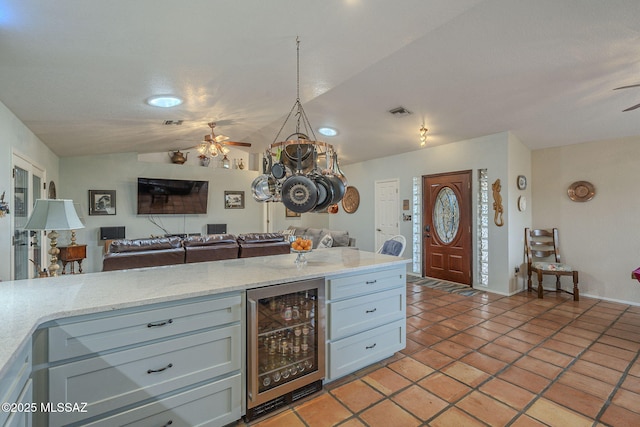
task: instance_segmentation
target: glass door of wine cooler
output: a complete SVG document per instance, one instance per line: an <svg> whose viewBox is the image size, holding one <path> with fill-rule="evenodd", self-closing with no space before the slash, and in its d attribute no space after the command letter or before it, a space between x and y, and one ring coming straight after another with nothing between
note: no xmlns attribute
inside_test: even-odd
<svg viewBox="0 0 640 427"><path fill-rule="evenodd" d="M316 279L252 290L247 292L248 328L247 334L248 348L248 397L247 402L249 408L271 400L318 380L324 378L324 279Z"/></svg>

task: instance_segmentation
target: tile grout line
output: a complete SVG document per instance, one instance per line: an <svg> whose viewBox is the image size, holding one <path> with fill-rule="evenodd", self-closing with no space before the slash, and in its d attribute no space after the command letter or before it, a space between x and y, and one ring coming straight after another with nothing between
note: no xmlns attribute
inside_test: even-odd
<svg viewBox="0 0 640 427"><path fill-rule="evenodd" d="M633 367L635 363L638 359L640 355L640 352L636 352L636 354L633 359L629 361L627 368L623 372L620 378L612 391L609 395L604 404L596 416L593 427L595 427L600 420L605 411L607 410L612 402L612 400L615 395L619 390L629 374L629 372ZM616 319L612 324L613 325L618 322L629 309L628 306ZM599 337L599 338L603 335L605 335L604 331ZM612 326L606 329L608 331Z"/></svg>

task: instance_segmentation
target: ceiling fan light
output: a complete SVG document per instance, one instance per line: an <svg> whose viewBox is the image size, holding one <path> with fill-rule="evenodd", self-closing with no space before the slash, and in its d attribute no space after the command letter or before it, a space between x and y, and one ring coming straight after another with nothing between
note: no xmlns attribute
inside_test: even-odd
<svg viewBox="0 0 640 427"><path fill-rule="evenodd" d="M219 148L221 152L225 155L229 154L230 151L229 148L228 148L224 146L220 146L220 148Z"/></svg>

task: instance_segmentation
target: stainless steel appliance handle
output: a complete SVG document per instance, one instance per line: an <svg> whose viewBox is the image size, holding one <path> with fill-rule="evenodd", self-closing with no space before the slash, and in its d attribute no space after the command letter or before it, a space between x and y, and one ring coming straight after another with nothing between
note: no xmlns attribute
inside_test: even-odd
<svg viewBox="0 0 640 427"><path fill-rule="evenodd" d="M253 299L247 298L248 305L247 314L247 321L248 355L249 365L248 363L247 376L248 397L252 402L258 395L258 386L259 388L257 368L258 363L257 340L257 302Z"/></svg>

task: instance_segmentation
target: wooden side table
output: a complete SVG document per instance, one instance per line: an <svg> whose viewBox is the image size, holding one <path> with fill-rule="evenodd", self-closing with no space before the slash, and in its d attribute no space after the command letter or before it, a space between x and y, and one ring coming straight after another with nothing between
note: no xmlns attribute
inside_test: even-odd
<svg viewBox="0 0 640 427"><path fill-rule="evenodd" d="M82 274L82 262L86 257L86 249L87 245L73 245L75 246L59 247L58 248L60 251L58 257L62 262L62 274L66 274L66 266L69 262L71 263L70 272L71 274L75 274L74 262L78 262L78 272Z"/></svg>

